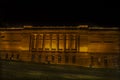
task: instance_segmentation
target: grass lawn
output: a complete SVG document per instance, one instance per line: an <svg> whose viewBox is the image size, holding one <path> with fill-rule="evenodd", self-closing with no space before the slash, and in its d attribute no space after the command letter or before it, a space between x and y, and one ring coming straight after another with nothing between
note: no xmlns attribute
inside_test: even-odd
<svg viewBox="0 0 120 80"><path fill-rule="evenodd" d="M43 64L34 63L26 62L7 61L0 61L0 80L120 80L119 74L120 76L120 70L116 69L98 69L86 68L78 66L62 65Z"/></svg>

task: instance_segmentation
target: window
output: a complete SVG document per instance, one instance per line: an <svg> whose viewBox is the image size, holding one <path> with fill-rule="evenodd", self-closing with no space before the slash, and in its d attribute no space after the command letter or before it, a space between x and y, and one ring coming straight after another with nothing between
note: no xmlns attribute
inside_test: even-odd
<svg viewBox="0 0 120 80"><path fill-rule="evenodd" d="M52 57L52 62L54 62L54 55L50 56Z"/></svg>
<svg viewBox="0 0 120 80"><path fill-rule="evenodd" d="M6 53L6 59L8 59L8 53Z"/></svg>
<svg viewBox="0 0 120 80"><path fill-rule="evenodd" d="M17 54L17 59L19 59L19 54Z"/></svg>
<svg viewBox="0 0 120 80"><path fill-rule="evenodd" d="M46 62L48 62L48 56L46 56L45 59Z"/></svg>
<svg viewBox="0 0 120 80"><path fill-rule="evenodd" d="M108 60L106 56L104 56L104 66L108 66Z"/></svg>
<svg viewBox="0 0 120 80"><path fill-rule="evenodd" d="M10 59L11 61L13 59L14 55L12 52Z"/></svg>
<svg viewBox="0 0 120 80"><path fill-rule="evenodd" d="M41 55L38 55L38 60L41 61Z"/></svg>
<svg viewBox="0 0 120 80"><path fill-rule="evenodd" d="M74 56L76 55L72 56L72 63L75 63L76 61L76 56Z"/></svg>
<svg viewBox="0 0 120 80"><path fill-rule="evenodd" d="M61 63L61 56L59 54L58 59L58 63Z"/></svg>
<svg viewBox="0 0 120 80"><path fill-rule="evenodd" d="M36 55L32 54L32 62L34 60L35 56Z"/></svg>
<svg viewBox="0 0 120 80"><path fill-rule="evenodd" d="M92 55L91 57L91 64L93 64L93 63L94 59L93 61L94 57Z"/></svg>
<svg viewBox="0 0 120 80"><path fill-rule="evenodd" d="M65 55L65 63L68 63L69 58L67 57L69 56Z"/></svg>
<svg viewBox="0 0 120 80"><path fill-rule="evenodd" d="M14 57L14 54L12 53L11 57Z"/></svg>

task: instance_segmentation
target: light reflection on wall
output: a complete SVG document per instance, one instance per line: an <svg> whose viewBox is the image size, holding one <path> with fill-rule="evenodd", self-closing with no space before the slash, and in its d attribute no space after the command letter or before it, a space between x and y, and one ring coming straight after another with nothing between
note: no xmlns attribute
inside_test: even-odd
<svg viewBox="0 0 120 80"><path fill-rule="evenodd" d="M64 50L64 34L59 34L59 49Z"/></svg>
<svg viewBox="0 0 120 80"><path fill-rule="evenodd" d="M64 49L64 40L59 40L59 49L65 50Z"/></svg>
<svg viewBox="0 0 120 80"><path fill-rule="evenodd" d="M108 43L95 43L93 44L94 43L88 45L88 51L91 52L112 52L110 53L114 52L118 52L119 51L118 47L119 49L119 46L114 44Z"/></svg>
<svg viewBox="0 0 120 80"><path fill-rule="evenodd" d="M72 45L70 45L72 49L77 49L77 42L76 44L77 39L76 36L77 38L76 34L72 34L71 36L71 40L70 44Z"/></svg>
<svg viewBox="0 0 120 80"><path fill-rule="evenodd" d="M88 52L88 47L84 46L82 47L80 47L80 52Z"/></svg>
<svg viewBox="0 0 120 80"><path fill-rule="evenodd" d="M52 39L51 44L52 49L57 50L57 34L52 34L51 37L51 41Z"/></svg>
<svg viewBox="0 0 120 80"><path fill-rule="evenodd" d="M38 49L42 49L43 45L43 34L39 34L38 37L37 45Z"/></svg>
<svg viewBox="0 0 120 80"><path fill-rule="evenodd" d="M57 49L57 41L56 40L52 40L52 49Z"/></svg>
<svg viewBox="0 0 120 80"><path fill-rule="evenodd" d="M0 50L29 50L29 36L26 34L25 33L23 37L22 34L23 33L2 33L3 36L4 34L4 38L0 38Z"/></svg>
<svg viewBox="0 0 120 80"><path fill-rule="evenodd" d="M22 46L18 47L18 50L28 50L28 48L26 47L20 47Z"/></svg>
<svg viewBox="0 0 120 80"><path fill-rule="evenodd" d="M44 37L45 38L44 41L44 48L46 49L50 49L50 34L45 34Z"/></svg>

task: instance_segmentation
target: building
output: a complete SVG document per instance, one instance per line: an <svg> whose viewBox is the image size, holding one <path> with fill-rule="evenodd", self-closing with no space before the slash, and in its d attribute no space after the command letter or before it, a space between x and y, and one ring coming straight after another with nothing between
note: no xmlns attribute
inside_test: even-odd
<svg viewBox="0 0 120 80"><path fill-rule="evenodd" d="M119 34L120 36L119 28L117 27L112 28L98 27L90 27L87 25L80 25L78 26L43 26L37 27L33 26L27 26L16 28L12 27L6 28L0 28L0 59L3 60L7 60L26 61L35 62L39 63L52 64L58 64L75 65L87 67L98 68L118 68L120 64L119 59L120 61L120 44L119 39L120 41Z"/></svg>

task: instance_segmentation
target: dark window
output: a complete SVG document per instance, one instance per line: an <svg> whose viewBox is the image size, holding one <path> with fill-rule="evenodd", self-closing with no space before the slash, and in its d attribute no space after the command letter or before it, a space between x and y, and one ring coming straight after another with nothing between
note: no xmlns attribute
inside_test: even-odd
<svg viewBox="0 0 120 80"><path fill-rule="evenodd" d="M48 56L46 56L45 60L48 62Z"/></svg>
<svg viewBox="0 0 120 80"><path fill-rule="evenodd" d="M13 59L14 55L12 52L10 59L11 61Z"/></svg>
<svg viewBox="0 0 120 80"><path fill-rule="evenodd" d="M14 57L14 54L12 53L11 57Z"/></svg>
<svg viewBox="0 0 120 80"><path fill-rule="evenodd" d="M76 56L72 56L72 63L75 63L76 61Z"/></svg>
<svg viewBox="0 0 120 80"><path fill-rule="evenodd" d="M19 54L17 54L17 59L19 59Z"/></svg>
<svg viewBox="0 0 120 80"><path fill-rule="evenodd" d="M54 55L52 55L52 62L54 62Z"/></svg>
<svg viewBox="0 0 120 80"><path fill-rule="evenodd" d="M94 57L92 56L91 55L90 60L91 60L90 67L94 66L93 65Z"/></svg>
<svg viewBox="0 0 120 80"><path fill-rule="evenodd" d="M6 59L8 59L8 53L6 53Z"/></svg>
<svg viewBox="0 0 120 80"><path fill-rule="evenodd" d="M59 54L58 59L58 63L61 63L61 56Z"/></svg>
<svg viewBox="0 0 120 80"><path fill-rule="evenodd" d="M91 63L93 63L93 58L95 57L91 56Z"/></svg>
<svg viewBox="0 0 120 80"><path fill-rule="evenodd" d="M108 60L106 56L104 58L104 66L106 66L107 68L108 64Z"/></svg>
<svg viewBox="0 0 120 80"><path fill-rule="evenodd" d="M68 63L68 57L69 56L65 55L65 63Z"/></svg>
<svg viewBox="0 0 120 80"><path fill-rule="evenodd" d="M34 60L35 56L36 55L32 54L32 62Z"/></svg>
<svg viewBox="0 0 120 80"><path fill-rule="evenodd" d="M38 58L40 62L41 60L41 55L38 55Z"/></svg>

